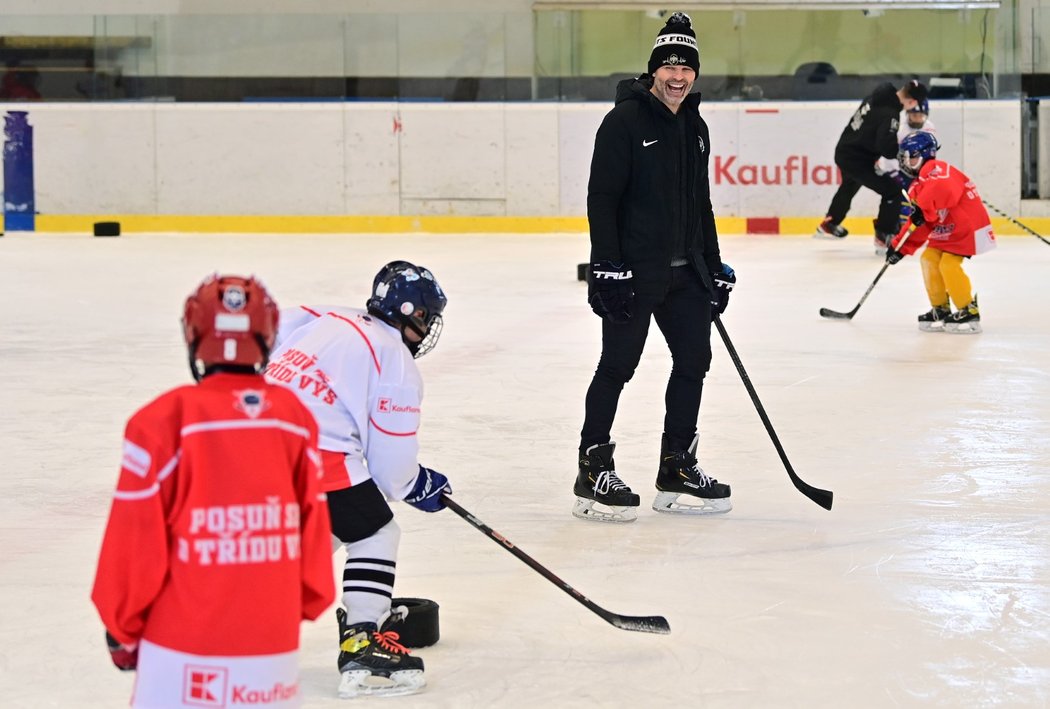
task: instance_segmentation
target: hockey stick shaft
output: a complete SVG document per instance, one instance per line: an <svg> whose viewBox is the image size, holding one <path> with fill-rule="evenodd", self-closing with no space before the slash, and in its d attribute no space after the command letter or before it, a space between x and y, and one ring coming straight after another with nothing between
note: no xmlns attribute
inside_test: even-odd
<svg viewBox="0 0 1050 709"><path fill-rule="evenodd" d="M987 207L1020 228L1044 242L1050 245L1050 241L1029 227L1010 216L982 198L982 203Z"/></svg>
<svg viewBox="0 0 1050 709"><path fill-rule="evenodd" d="M831 310L827 308L821 308L819 313L822 317L842 319L852 319L858 311L888 268L891 264L887 261L880 270L875 278L863 295L857 304L851 311L844 313ZM904 236L898 245L898 249L906 242L911 235L911 221L910 217L903 230L905 230ZM907 193L902 189L905 200L910 202L910 198ZM919 207L914 206L915 210Z"/></svg>
<svg viewBox="0 0 1050 709"><path fill-rule="evenodd" d="M502 535L495 531L444 493L441 500L459 516L488 537L501 547L511 553L556 586L603 619L620 629L661 634L670 633L670 627L666 619L661 616L627 616L614 613L603 608L589 599L523 551Z"/></svg>
<svg viewBox="0 0 1050 709"><path fill-rule="evenodd" d="M716 314L713 321L722 339L767 432L768 433L781 460L784 465L793 484L801 493L826 510L831 510L833 502L833 492L813 487L801 479L794 471L765 411L765 410L736 350L720 317Z"/></svg>

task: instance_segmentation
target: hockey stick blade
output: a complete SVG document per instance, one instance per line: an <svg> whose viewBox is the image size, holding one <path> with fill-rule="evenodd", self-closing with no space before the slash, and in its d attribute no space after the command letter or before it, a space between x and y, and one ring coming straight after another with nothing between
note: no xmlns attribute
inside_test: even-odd
<svg viewBox="0 0 1050 709"><path fill-rule="evenodd" d="M593 602L516 546L502 535L492 529L449 497L443 493L442 500L446 506L501 547L511 553L545 578L604 620L616 627L624 630L660 634L670 634L669 622L663 616L629 616L613 613Z"/></svg>
<svg viewBox="0 0 1050 709"><path fill-rule="evenodd" d="M852 319L852 318L856 312L856 309L847 313L840 312L825 308L820 308L819 313L821 317L835 319Z"/></svg>

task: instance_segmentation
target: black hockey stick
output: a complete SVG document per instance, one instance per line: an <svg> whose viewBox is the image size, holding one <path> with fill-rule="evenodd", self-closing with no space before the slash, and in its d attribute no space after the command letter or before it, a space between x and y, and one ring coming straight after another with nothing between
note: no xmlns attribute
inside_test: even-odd
<svg viewBox="0 0 1050 709"><path fill-rule="evenodd" d="M887 261L883 266L856 306L849 312L840 312L832 310L828 308L820 308L819 313L821 317L835 319L844 319L851 320L858 311L888 268L891 264ZM898 249L911 235L910 229L898 245ZM910 198L907 193L902 188L902 193L906 200L910 202ZM910 217L907 225L910 226Z"/></svg>
<svg viewBox="0 0 1050 709"><path fill-rule="evenodd" d="M1050 241L1024 224L1018 221L985 200L982 199L983 204L990 209L1025 231L1036 237L1050 246Z"/></svg>
<svg viewBox="0 0 1050 709"><path fill-rule="evenodd" d="M669 622L663 616L627 616L614 613L600 607L513 544L511 541L492 529L449 497L443 494L441 499L449 508L499 545L510 552L555 585L559 587L577 601L615 627L625 630L660 634L670 634Z"/></svg>
<svg viewBox="0 0 1050 709"><path fill-rule="evenodd" d="M825 318L840 319L845 319L849 320L853 318L874 288L875 286L891 264L887 261L882 267L873 281L854 308L848 312L841 312L822 307L819 311L820 316Z"/></svg>
<svg viewBox="0 0 1050 709"><path fill-rule="evenodd" d="M833 492L813 487L801 479L793 469L751 382L719 316L716 314L713 320L749 395L784 465L793 484L801 493L826 510L831 510L833 501Z"/></svg>

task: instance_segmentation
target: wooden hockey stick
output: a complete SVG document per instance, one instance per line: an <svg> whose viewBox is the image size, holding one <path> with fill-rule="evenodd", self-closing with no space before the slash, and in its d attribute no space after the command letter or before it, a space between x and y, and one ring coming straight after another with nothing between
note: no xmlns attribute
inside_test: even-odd
<svg viewBox="0 0 1050 709"><path fill-rule="evenodd" d="M982 198L982 203L987 207L1020 228L1044 242L1050 245L1050 240L1049 240L1022 223L1011 217L1007 214L985 200Z"/></svg>
<svg viewBox="0 0 1050 709"><path fill-rule="evenodd" d="M720 316L716 314L713 320L750 397L794 486L804 495L820 506L827 510L831 510L833 502L833 492L813 487L801 479L793 469L751 382L721 320Z"/></svg>
<svg viewBox="0 0 1050 709"><path fill-rule="evenodd" d="M492 529L449 497L443 493L442 501L458 515L491 539L502 548L508 551L601 618L618 628L631 631L665 634L671 633L668 621L663 616L629 616L617 614L607 610L596 604L517 547L502 535Z"/></svg>

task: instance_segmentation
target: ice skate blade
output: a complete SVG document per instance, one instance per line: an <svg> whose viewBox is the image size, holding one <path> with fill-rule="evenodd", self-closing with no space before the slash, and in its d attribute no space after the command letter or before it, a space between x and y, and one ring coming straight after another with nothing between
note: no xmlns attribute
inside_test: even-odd
<svg viewBox="0 0 1050 709"><path fill-rule="evenodd" d="M813 234L812 238L820 240L835 241L841 240L845 238L846 234L839 236L824 231L818 228Z"/></svg>
<svg viewBox="0 0 1050 709"><path fill-rule="evenodd" d="M943 333L946 331L943 321L935 323L928 323L924 322L919 324L918 329L923 332L932 333Z"/></svg>
<svg viewBox="0 0 1050 709"><path fill-rule="evenodd" d="M368 669L357 669L342 672L340 684L338 690L338 696L343 699L350 699L361 696L396 696L413 694L423 689L426 684L423 670L403 670L391 672L389 677L374 675Z"/></svg>
<svg viewBox="0 0 1050 709"><path fill-rule="evenodd" d="M969 322L971 323L957 324L952 323L945 325L945 332L958 335L966 335L979 334L982 330L981 326L979 322Z"/></svg>
<svg viewBox="0 0 1050 709"><path fill-rule="evenodd" d="M732 508L731 498L716 498L712 499L696 497L682 493L658 491L653 502L652 510L663 513L689 515L699 515L722 514L729 512ZM703 504L682 504L677 501L683 494L691 502L695 500Z"/></svg>
<svg viewBox="0 0 1050 709"><path fill-rule="evenodd" d="M577 498L572 511L573 516L584 520L618 523L627 523L636 521L637 517L636 508L623 506L602 506L608 509L594 508L596 501L578 497Z"/></svg>

